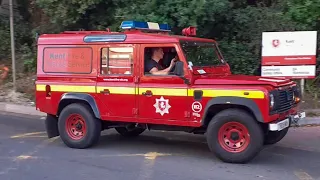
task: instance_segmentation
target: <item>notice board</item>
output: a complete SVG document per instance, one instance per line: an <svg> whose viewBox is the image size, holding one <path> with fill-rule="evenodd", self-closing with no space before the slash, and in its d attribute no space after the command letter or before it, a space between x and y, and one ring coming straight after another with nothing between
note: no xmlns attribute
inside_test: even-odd
<svg viewBox="0 0 320 180"><path fill-rule="evenodd" d="M284 77L292 79L306 79L315 77L316 69L316 60L317 38L317 31L294 31L290 32L263 32L262 37L262 59L261 76L268 77Z"/></svg>

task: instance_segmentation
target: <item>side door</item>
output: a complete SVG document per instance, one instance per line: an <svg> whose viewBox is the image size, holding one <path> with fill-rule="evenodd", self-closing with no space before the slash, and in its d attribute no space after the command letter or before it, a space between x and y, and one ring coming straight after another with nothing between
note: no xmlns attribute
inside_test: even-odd
<svg viewBox="0 0 320 180"><path fill-rule="evenodd" d="M97 85L97 95L100 101L99 103L101 108L100 108L102 119L114 120L121 121L129 121L134 119L136 114L136 88L135 75L136 67L134 61L136 61L136 47L133 45L121 45L114 44L110 45L102 46L99 48L100 60L100 71L98 72Z"/></svg>
<svg viewBox="0 0 320 180"><path fill-rule="evenodd" d="M153 75L149 73L144 72L145 65L146 61L150 59L152 55L152 48L160 47L164 49L164 56L162 60L165 64L169 65L171 60L177 54L173 51L180 52L179 46L173 44L145 44L141 45L140 50L140 62L141 66L139 76L140 74L138 89L138 97L139 121L146 121L150 122L155 121L159 123L162 121L168 121L165 123L173 124L177 124L181 121L185 121L189 120L188 106L186 102L188 97L188 85L184 83L183 79L175 75L170 74L168 75ZM179 54L179 60L181 57Z"/></svg>

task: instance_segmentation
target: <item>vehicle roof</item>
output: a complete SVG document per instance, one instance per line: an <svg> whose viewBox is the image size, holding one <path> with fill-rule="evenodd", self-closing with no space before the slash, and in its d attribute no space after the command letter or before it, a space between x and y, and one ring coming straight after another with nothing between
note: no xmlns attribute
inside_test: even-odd
<svg viewBox="0 0 320 180"><path fill-rule="evenodd" d="M113 35L117 34L118 35L126 35L125 41L121 42L116 42L117 43L156 43L175 43L180 42L180 40L202 41L203 42L216 42L212 39L201 38L195 37L191 37L178 35L174 35L154 33L149 33L137 31L127 32L119 32L97 31L66 31L61 33L55 34L43 34L39 36L38 40L38 44L51 44L55 45L66 44L93 44L85 42L84 43L84 38L89 35ZM94 44L99 44L114 43L114 42L95 42Z"/></svg>

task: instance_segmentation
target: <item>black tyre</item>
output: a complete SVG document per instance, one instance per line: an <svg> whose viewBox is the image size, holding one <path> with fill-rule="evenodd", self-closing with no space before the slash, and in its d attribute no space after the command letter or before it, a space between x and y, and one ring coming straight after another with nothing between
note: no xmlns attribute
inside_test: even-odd
<svg viewBox="0 0 320 180"><path fill-rule="evenodd" d="M252 160L261 150L263 146L263 132L260 126L254 118L249 114L245 111L238 109L228 109L219 113L213 117L208 126L207 131L207 142L210 150L221 160L228 163L246 163Z"/></svg>
<svg viewBox="0 0 320 180"><path fill-rule="evenodd" d="M70 104L63 109L59 117L58 124L61 139L68 147L81 149L88 148L94 145L99 141L101 130L101 121L94 116L92 111L88 105L82 104Z"/></svg>
<svg viewBox="0 0 320 180"><path fill-rule="evenodd" d="M54 137L59 136L58 123L58 118L56 116L49 114L47 114L47 116L45 120L45 127L47 134L48 138L50 138Z"/></svg>
<svg viewBox="0 0 320 180"><path fill-rule="evenodd" d="M264 143L265 145L269 145L274 144L282 140L286 135L289 129L289 128L290 127L286 128L281 131L269 131L267 135L265 135L264 139Z"/></svg>
<svg viewBox="0 0 320 180"><path fill-rule="evenodd" d="M116 127L115 130L121 135L125 137L134 137L138 136L146 130L142 128L136 128L130 129L130 130L125 127Z"/></svg>

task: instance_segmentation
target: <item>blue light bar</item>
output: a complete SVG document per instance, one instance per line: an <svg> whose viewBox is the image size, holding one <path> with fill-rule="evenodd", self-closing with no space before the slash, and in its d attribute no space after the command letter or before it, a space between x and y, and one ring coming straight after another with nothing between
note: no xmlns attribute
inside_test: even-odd
<svg viewBox="0 0 320 180"><path fill-rule="evenodd" d="M130 21L123 21L120 27L123 29L142 29L146 30L163 31L171 31L171 27L167 24L161 24L152 22L148 22Z"/></svg>
<svg viewBox="0 0 320 180"><path fill-rule="evenodd" d="M114 35L108 34L110 35L88 35L85 37L84 38L84 42L88 43L99 42L124 42L126 39L126 35L124 34L112 34Z"/></svg>

